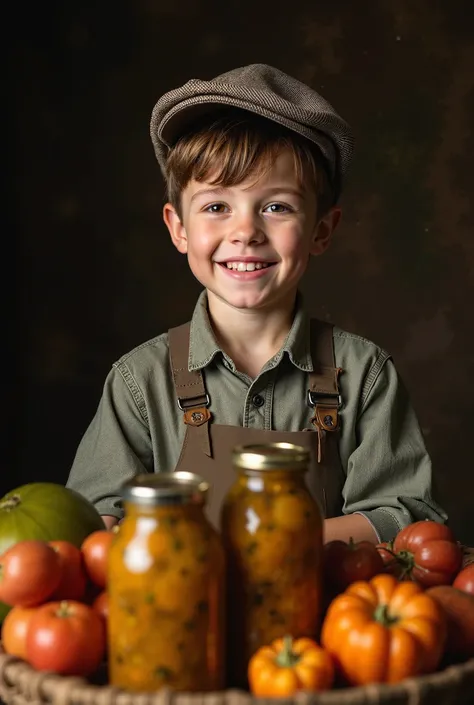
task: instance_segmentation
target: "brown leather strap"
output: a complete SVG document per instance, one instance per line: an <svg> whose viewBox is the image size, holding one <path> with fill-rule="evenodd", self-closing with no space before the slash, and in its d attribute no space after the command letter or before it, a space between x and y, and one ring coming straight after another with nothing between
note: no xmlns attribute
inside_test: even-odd
<svg viewBox="0 0 474 705"><path fill-rule="evenodd" d="M189 370L188 365L190 338L190 324L189 322L178 327L170 329L168 333L170 365L179 408L183 411L183 420L186 425L186 434L192 432L198 437L199 445L203 451L208 457L212 457L209 429L209 423L211 416L209 409L210 400L205 388L203 376L200 370Z"/></svg>
<svg viewBox="0 0 474 705"><path fill-rule="evenodd" d="M314 416L311 420L318 433L318 462L321 462L323 451L323 443L326 432L336 432L339 427L339 418L338 411L341 403L338 379L341 369L335 366L334 344L333 337L333 325L312 318L310 331L311 351L313 370L309 375L308 404L314 408Z"/></svg>
<svg viewBox="0 0 474 705"><path fill-rule="evenodd" d="M190 323L187 323L172 329L168 332L169 340L169 352L173 378L178 401L180 408L187 408L191 406L199 406L204 405L207 397L203 378L200 370L189 370L188 366L190 335Z"/></svg>
<svg viewBox="0 0 474 705"><path fill-rule="evenodd" d="M310 335L313 370L309 375L308 403L314 408L314 416L311 421L318 431L318 463L322 458L322 449L325 433L337 431L339 426L338 410L340 405L338 378L341 370L335 367L335 363L332 325L312 318ZM212 457L209 429L209 423L211 416L209 409L210 400L207 394L202 373L198 370L189 370L188 365L190 334L190 322L169 330L169 350L171 369L179 407L183 412L183 420L187 427L186 433L191 432L199 437L199 445L208 457Z"/></svg>

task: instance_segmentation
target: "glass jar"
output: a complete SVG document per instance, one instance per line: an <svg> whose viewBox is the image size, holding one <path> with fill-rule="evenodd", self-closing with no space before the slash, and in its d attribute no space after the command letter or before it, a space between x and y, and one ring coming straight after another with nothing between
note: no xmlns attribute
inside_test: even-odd
<svg viewBox="0 0 474 705"><path fill-rule="evenodd" d="M296 637L306 636L316 639L322 607L322 580L323 522L319 506L310 493L305 482L305 473L309 466L309 451L286 442L265 445L239 446L233 450L233 463L238 473L236 481L226 497L222 512L222 536L226 552L228 603L227 628L229 637L227 650L228 668L228 687L247 688L247 668L249 659L259 647L287 634Z"/></svg>
<svg viewBox="0 0 474 705"><path fill-rule="evenodd" d="M155 691L166 685L174 690L203 691L217 690L223 687L224 665L224 555L220 537L205 517L204 508L209 485L198 476L185 471L152 475L140 475L123 486L125 517L111 546L108 571L109 615L108 624L109 680L112 685L135 691Z"/></svg>

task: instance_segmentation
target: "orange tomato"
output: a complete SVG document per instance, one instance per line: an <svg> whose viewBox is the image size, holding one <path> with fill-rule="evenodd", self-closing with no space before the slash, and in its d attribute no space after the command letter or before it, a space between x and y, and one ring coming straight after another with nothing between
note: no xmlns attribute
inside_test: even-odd
<svg viewBox="0 0 474 705"><path fill-rule="evenodd" d="M26 653L28 662L38 670L45 670L64 675L89 676L97 670L105 655L106 637L104 621L91 607L76 601L49 602L37 608L31 618L26 636Z"/></svg>
<svg viewBox="0 0 474 705"><path fill-rule="evenodd" d="M426 594L418 584L410 581L398 581L393 575L381 574L368 581L358 581L349 586L345 592L337 596L330 604L322 626L321 643L333 656L347 682L352 685L359 685L382 682L395 683L405 678L435 671L443 652L446 633L446 624L443 611L434 599Z"/></svg>
<svg viewBox="0 0 474 705"><path fill-rule="evenodd" d="M86 572L95 585L101 588L105 588L107 583L107 573L108 557L110 548L115 532L106 530L100 530L92 533L87 537L82 544L81 549L83 555Z"/></svg>
<svg viewBox="0 0 474 705"><path fill-rule="evenodd" d="M24 540L12 545L0 558L0 601L12 606L20 606L29 607L38 605L47 600L58 586L61 576L61 569L59 556L47 542L36 540Z"/></svg>
<svg viewBox="0 0 474 705"><path fill-rule="evenodd" d="M335 668L331 656L313 640L308 638L301 638L293 640L290 636L274 640L270 645L259 648L249 661L248 674L250 690L256 697L288 697L299 691L306 691L311 692L329 689L333 684Z"/></svg>
<svg viewBox="0 0 474 705"><path fill-rule="evenodd" d="M82 600L85 596L87 581L83 560L82 551L70 542L57 540L48 543L56 552L59 558L61 570L61 577L58 585L50 599L55 600L71 599L72 600Z"/></svg>
<svg viewBox="0 0 474 705"><path fill-rule="evenodd" d="M16 606L11 609L5 618L2 625L1 634L2 644L6 652L19 658L26 660L26 640L28 629L31 619L37 608L35 607L24 607Z"/></svg>

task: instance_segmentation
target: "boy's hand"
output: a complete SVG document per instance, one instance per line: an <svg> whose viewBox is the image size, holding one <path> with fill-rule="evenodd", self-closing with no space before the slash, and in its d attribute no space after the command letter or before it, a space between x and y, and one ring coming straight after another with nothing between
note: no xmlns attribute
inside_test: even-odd
<svg viewBox="0 0 474 705"><path fill-rule="evenodd" d="M107 515L102 515L102 519L105 525L106 529L110 530L111 529L116 525L120 522L119 521L116 517Z"/></svg>

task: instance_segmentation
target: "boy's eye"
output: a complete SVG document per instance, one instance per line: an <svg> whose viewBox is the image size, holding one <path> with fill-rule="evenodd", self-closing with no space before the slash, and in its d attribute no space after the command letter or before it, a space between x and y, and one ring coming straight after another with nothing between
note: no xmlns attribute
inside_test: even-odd
<svg viewBox="0 0 474 705"><path fill-rule="evenodd" d="M225 204L221 203L213 203L215 204L211 204L204 209L206 212L215 213L221 213L225 212L226 207Z"/></svg>
<svg viewBox="0 0 474 705"><path fill-rule="evenodd" d="M290 207L284 204L280 203L273 203L268 205L265 209L265 210L270 212L271 213L282 213L287 212L291 210Z"/></svg>

